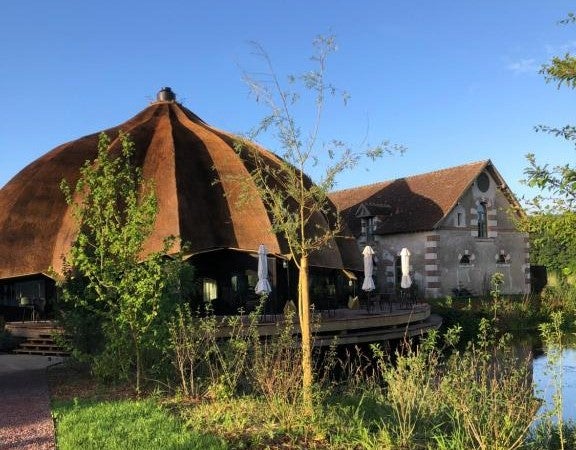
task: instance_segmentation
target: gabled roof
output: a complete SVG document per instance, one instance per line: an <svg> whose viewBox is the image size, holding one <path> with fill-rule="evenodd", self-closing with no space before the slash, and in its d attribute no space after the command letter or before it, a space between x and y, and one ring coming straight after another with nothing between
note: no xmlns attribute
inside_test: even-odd
<svg viewBox="0 0 576 450"><path fill-rule="evenodd" d="M353 232L358 232L354 228L352 217L356 215L360 205L364 203L370 211L373 204L376 208L388 206L389 214L375 214L381 221L376 232L382 234L403 233L433 230L453 209L481 172L488 171L499 187L514 207L521 207L489 159L427 173L334 192L329 196L339 209L345 221L350 224Z"/></svg>

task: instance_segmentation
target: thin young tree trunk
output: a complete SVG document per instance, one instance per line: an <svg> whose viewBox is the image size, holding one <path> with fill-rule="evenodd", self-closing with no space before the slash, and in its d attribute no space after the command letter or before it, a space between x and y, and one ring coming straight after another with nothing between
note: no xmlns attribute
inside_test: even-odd
<svg viewBox="0 0 576 450"><path fill-rule="evenodd" d="M142 367L141 354L141 349L140 344L137 338L133 336L134 345L135 345L136 368L136 393L138 398L140 398L141 390Z"/></svg>
<svg viewBox="0 0 576 450"><path fill-rule="evenodd" d="M312 355L311 348L312 342L310 316L310 304L308 284L308 256L302 256L300 260L299 285L299 320L301 332L302 344L303 397L303 401L305 409L310 414L313 408L312 393L313 378L312 365Z"/></svg>

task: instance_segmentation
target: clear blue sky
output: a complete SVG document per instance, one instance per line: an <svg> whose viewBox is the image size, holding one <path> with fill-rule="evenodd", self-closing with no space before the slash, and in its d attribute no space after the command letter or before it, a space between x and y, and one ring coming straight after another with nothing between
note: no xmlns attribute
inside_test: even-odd
<svg viewBox="0 0 576 450"><path fill-rule="evenodd" d="M574 105L575 92L546 83L537 70L554 55L576 50L576 25L557 25L575 7L572 1L511 0L419 1L401 0L357 1L325 0L192 2L171 0L102 0L97 2L25 0L1 2L0 20L0 187L36 158L60 144L123 122L144 109L162 86L171 86L185 106L214 126L232 132L245 132L258 123L265 112L250 98L241 71L263 68L252 55L248 41L257 41L267 50L280 76L308 70L312 39L319 34L335 34L339 49L328 62L328 79L352 95L348 107L333 106L324 120L322 133L325 138L341 138L358 147L385 139L407 146L406 155L385 158L341 177L338 189L425 172L490 158L516 194L520 197L527 191L519 184L529 151L535 153L539 160L554 163L574 160L573 148L559 139L533 132L536 124L558 125L575 124Z"/></svg>

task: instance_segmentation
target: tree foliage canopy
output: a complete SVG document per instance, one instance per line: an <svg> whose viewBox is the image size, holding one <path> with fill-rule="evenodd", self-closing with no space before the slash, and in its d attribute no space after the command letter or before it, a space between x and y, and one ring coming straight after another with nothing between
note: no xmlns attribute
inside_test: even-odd
<svg viewBox="0 0 576 450"><path fill-rule="evenodd" d="M527 154L528 167L523 171L526 177L525 182L528 186L537 188L542 192L527 203L531 213L522 225L524 230L530 232L532 262L545 265L550 269L569 273L576 270L576 165L571 162L555 166L539 163L534 154ZM567 52L566 55L553 57L549 63L543 66L541 71L547 82L555 82L558 88L565 86L572 89L576 87L576 57ZM576 145L576 126L566 125L560 128L540 125L535 128L537 132L545 132ZM560 24L573 24L576 20L576 16L571 12Z"/></svg>

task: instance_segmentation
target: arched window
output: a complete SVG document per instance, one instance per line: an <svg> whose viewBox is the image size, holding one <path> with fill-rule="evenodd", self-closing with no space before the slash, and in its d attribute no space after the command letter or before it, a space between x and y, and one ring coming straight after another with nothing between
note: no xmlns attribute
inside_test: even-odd
<svg viewBox="0 0 576 450"><path fill-rule="evenodd" d="M498 265L505 265L509 264L511 259L511 255L506 253L505 250L501 250L500 253L495 256L497 266Z"/></svg>
<svg viewBox="0 0 576 450"><path fill-rule="evenodd" d="M478 238L484 238L488 237L487 214L487 207L485 202L479 202L477 207L478 225Z"/></svg>
<svg viewBox="0 0 576 450"><path fill-rule="evenodd" d="M463 254L458 254L458 258L459 264L463 266L467 266L472 265L475 259L475 255L474 254L470 254L468 250L464 250Z"/></svg>

